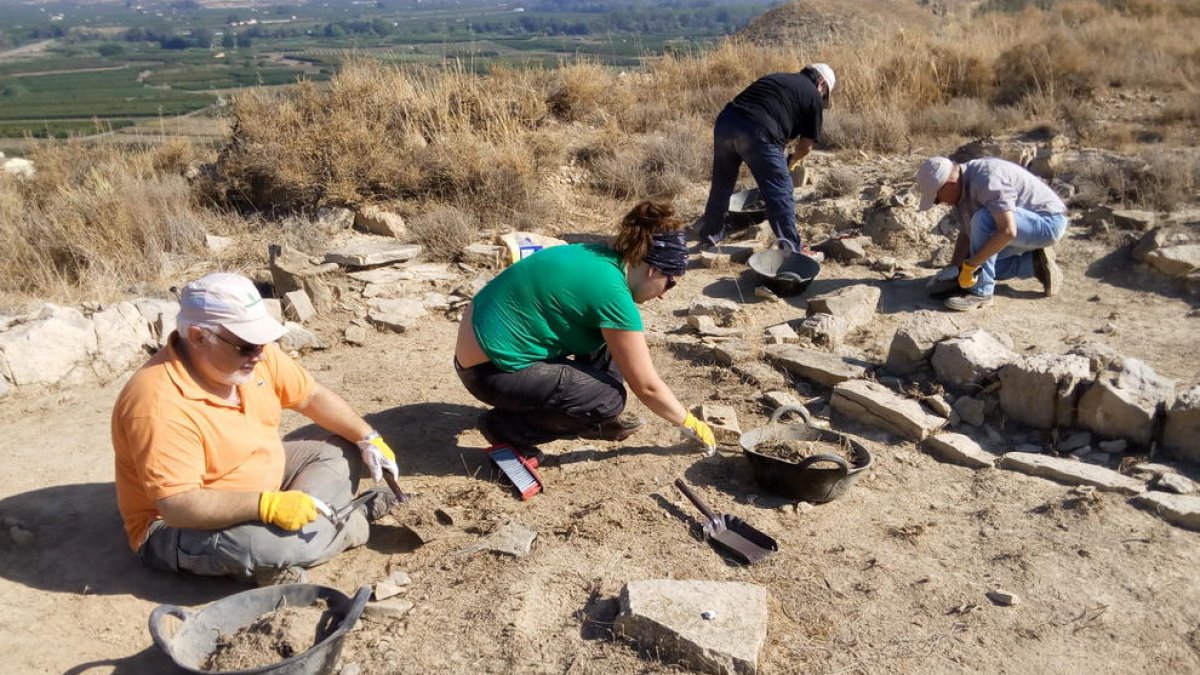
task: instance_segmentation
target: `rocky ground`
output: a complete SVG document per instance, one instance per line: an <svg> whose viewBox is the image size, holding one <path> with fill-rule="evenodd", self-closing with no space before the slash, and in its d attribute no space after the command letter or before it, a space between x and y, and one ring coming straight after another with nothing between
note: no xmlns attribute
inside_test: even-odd
<svg viewBox="0 0 1200 675"><path fill-rule="evenodd" d="M475 249L471 268L402 262L347 276L348 257L324 268L306 259L277 258L276 288L286 277L305 292L285 304L324 348L293 342L306 366L368 416L399 452L403 487L419 496L376 525L370 543L312 571L313 581L347 592L391 578L400 594L374 607L346 639L341 672L680 672L678 647L645 644L650 631L637 623L615 630L622 589L632 582L663 579L746 583L765 590L761 643L753 625L730 651L751 651L759 672L1200 672L1200 557L1194 512L1138 506L1130 491L1162 496L1192 489L1195 467L1174 462L1162 452L1162 428L1138 428L1156 440L1113 447L1111 435L1074 423L1056 435L1014 421L988 367L965 393L940 366L902 373L886 365L894 336L922 316L959 334L984 328L1008 359L1076 351L1137 359L1154 371L1143 380L1181 394L1196 384L1200 318L1173 255L1161 251L1192 245L1195 217L1082 210L1058 250L1067 281L1061 295L1046 299L1033 279L1003 285L993 306L971 314L943 314L924 288L950 241L937 232L937 217L916 215L902 181L912 170L909 159L883 159L856 168L864 190L844 198L804 201L799 208L812 240L857 227L867 238L837 243L839 255L802 296L775 301L756 295L757 278L740 263L717 255L701 259L668 296L643 307L657 367L686 404L730 408L743 432L763 425L774 406L789 396L870 450L875 463L843 497L820 506L772 496L756 482L746 458L732 445L705 459L657 418L623 445L558 442L547 447L546 492L522 503L493 476L473 421L482 408L462 389L450 366L456 311L486 274L487 249ZM124 377L124 361L95 358L100 346L154 338L142 307L143 334L100 339L78 353L89 374L69 366L56 387L19 383L0 403L0 450L8 460L0 482L0 581L7 672L162 673L170 663L150 641L145 620L159 603L195 607L242 589L228 582L174 578L143 569L125 546L113 494L108 417ZM780 551L752 568L730 564L693 536L699 515L672 485L681 476L717 510L734 513L779 541ZM7 342L9 366L31 378L47 376L35 314L5 322L6 332L23 331L23 353ZM962 434L981 469L945 462L940 446L917 439L946 431ZM878 385L887 406L908 414L883 424L842 401ZM1032 454L1103 473L1033 477L1019 469ZM129 313L95 307L63 321L82 335ZM705 629L755 616L754 592L724 604ZM525 553L497 553L489 536L515 529L537 533ZM788 348L836 359L841 365L815 374L789 365ZM786 322L806 342L771 346L763 330ZM698 212L704 189L700 185L679 200L684 214ZM837 301L808 302L828 293L859 298L844 313ZM843 368L858 368L852 387L830 380ZM834 157L817 156L812 172L831 171ZM1166 400L1145 419L1161 425ZM558 228L568 241L589 235Z"/></svg>

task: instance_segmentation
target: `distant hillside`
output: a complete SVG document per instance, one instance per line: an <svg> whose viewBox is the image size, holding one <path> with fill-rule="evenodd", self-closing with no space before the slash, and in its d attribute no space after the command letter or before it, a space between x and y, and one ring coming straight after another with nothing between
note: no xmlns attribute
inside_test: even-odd
<svg viewBox="0 0 1200 675"><path fill-rule="evenodd" d="M809 48L828 43L846 43L886 28L927 27L945 13L947 7L962 6L962 1L896 0L795 0L763 14L736 35L739 38L758 45L793 45L803 48Z"/></svg>

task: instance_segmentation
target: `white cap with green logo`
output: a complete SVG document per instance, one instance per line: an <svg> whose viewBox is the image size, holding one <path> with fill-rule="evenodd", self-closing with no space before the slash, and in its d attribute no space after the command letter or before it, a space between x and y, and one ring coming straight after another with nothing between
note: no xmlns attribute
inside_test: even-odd
<svg viewBox="0 0 1200 675"><path fill-rule="evenodd" d="M192 324L207 323L219 325L247 343L259 345L278 341L288 330L270 315L259 291L248 278L235 273L212 273L189 283L180 292L180 321Z"/></svg>

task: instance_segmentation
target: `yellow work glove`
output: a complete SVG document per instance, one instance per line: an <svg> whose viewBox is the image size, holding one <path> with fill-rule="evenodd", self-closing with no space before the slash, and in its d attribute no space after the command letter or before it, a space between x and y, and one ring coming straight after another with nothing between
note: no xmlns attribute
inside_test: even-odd
<svg viewBox="0 0 1200 675"><path fill-rule="evenodd" d="M372 431L367 437L357 442L364 463L370 472L373 479L377 481L382 479L384 470L389 471L394 478L398 478L398 468L395 455L386 442L377 432Z"/></svg>
<svg viewBox="0 0 1200 675"><path fill-rule="evenodd" d="M979 268L964 260L960 264L958 278L958 283L961 289L970 289L974 287L976 283L976 275Z"/></svg>
<svg viewBox="0 0 1200 675"><path fill-rule="evenodd" d="M685 435L703 445L707 455L713 455L716 451L717 446L714 433L710 427L704 422L689 412L681 424L681 429Z"/></svg>
<svg viewBox="0 0 1200 675"><path fill-rule="evenodd" d="M302 491L267 491L260 494L259 503L259 517L263 522L275 525L286 530L297 530L318 517L318 508L314 499Z"/></svg>

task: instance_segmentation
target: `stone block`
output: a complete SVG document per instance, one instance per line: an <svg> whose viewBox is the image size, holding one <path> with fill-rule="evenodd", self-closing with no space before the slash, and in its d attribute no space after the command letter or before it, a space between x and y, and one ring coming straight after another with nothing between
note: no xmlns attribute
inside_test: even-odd
<svg viewBox="0 0 1200 675"><path fill-rule="evenodd" d="M1055 426L1067 426L1073 423L1075 414L1075 404L1082 384L1090 380L1092 373L1089 360L1083 356L1069 355L1040 354L1021 358L1000 370L1000 408L1008 417L1025 425L1040 429L1049 429Z"/></svg>
<svg viewBox="0 0 1200 675"><path fill-rule="evenodd" d="M1157 249L1147 254L1145 261L1161 273L1170 277L1183 277L1200 268L1200 244L1188 244Z"/></svg>
<svg viewBox="0 0 1200 675"><path fill-rule="evenodd" d="M868 237L855 237L843 239L832 239L819 244L813 248L823 253L830 259L845 263L849 263L866 258L865 246L871 242Z"/></svg>
<svg viewBox="0 0 1200 675"><path fill-rule="evenodd" d="M92 364L94 372L101 377L107 377L124 372L128 367L141 365L146 357L145 346L154 340L148 323L132 302L122 302L94 314L91 319L96 335L96 353Z"/></svg>
<svg viewBox="0 0 1200 675"><path fill-rule="evenodd" d="M326 263L334 263L350 267L368 267L407 261L419 255L423 250L420 245L401 243L393 239L377 238L360 238L325 254L324 259Z"/></svg>
<svg viewBox="0 0 1200 675"><path fill-rule="evenodd" d="M1031 453L1009 452L1002 456L999 464L1001 468L1053 480L1070 485L1090 485L1101 491L1110 491L1128 494L1136 494L1146 491L1145 483L1123 475L1110 469L1069 459Z"/></svg>
<svg viewBox="0 0 1200 675"><path fill-rule="evenodd" d="M898 328L892 339L887 355L886 366L888 370L901 375L911 374L925 366L937 343L960 332L961 328L943 313L922 310L914 313Z"/></svg>
<svg viewBox="0 0 1200 675"><path fill-rule="evenodd" d="M1180 394L1167 411L1162 436L1162 444L1165 451L1174 458L1191 462L1200 463L1200 384Z"/></svg>
<svg viewBox="0 0 1200 675"><path fill-rule="evenodd" d="M354 227L372 234L396 238L403 238L406 233L406 226L403 217L398 214L389 211L375 205L370 205L359 210L354 216Z"/></svg>
<svg viewBox="0 0 1200 675"><path fill-rule="evenodd" d="M279 339L280 346L286 351L304 352L304 351L325 349L327 345L314 333L298 323L288 321L283 324L288 331Z"/></svg>
<svg viewBox="0 0 1200 675"><path fill-rule="evenodd" d="M726 325L743 312L741 305L734 301L726 299L710 298L703 295L692 300L689 306L688 316L711 316L721 325Z"/></svg>
<svg viewBox="0 0 1200 675"><path fill-rule="evenodd" d="M1122 229L1144 231L1153 227L1157 219L1156 215L1152 211L1132 210L1112 210L1112 219L1115 226Z"/></svg>
<svg viewBox="0 0 1200 675"><path fill-rule="evenodd" d="M973 468L982 468L995 466L996 456L985 450L971 438L962 434L947 432L943 432L929 437L925 442L923 447L932 455L943 461Z"/></svg>
<svg viewBox="0 0 1200 675"><path fill-rule="evenodd" d="M812 297L807 302L807 315L828 314L842 319L852 328L863 326L874 319L881 294L879 287L863 284L858 284L840 288L834 291Z"/></svg>
<svg viewBox="0 0 1200 675"><path fill-rule="evenodd" d="M160 348L166 344L167 339L175 329L177 317L180 309L177 302L159 299L147 298L141 298L132 302L147 323L151 333L153 342Z"/></svg>
<svg viewBox="0 0 1200 675"><path fill-rule="evenodd" d="M349 325L344 332L344 338L347 343L356 346L362 346L366 343L368 336L367 331L364 327L356 325Z"/></svg>
<svg viewBox="0 0 1200 675"><path fill-rule="evenodd" d="M687 317L688 325L701 336L726 337L732 337L741 336L743 332L741 328L718 326L714 317L707 315L691 315Z"/></svg>
<svg viewBox="0 0 1200 675"><path fill-rule="evenodd" d="M754 361L755 357L754 347L748 343L740 340L734 340L713 346L712 352L714 360L721 365L732 366Z"/></svg>
<svg viewBox="0 0 1200 675"><path fill-rule="evenodd" d="M1080 399L1077 416L1078 425L1103 437L1112 438L1123 438L1142 446L1148 445L1152 437L1155 417L1160 407L1170 406L1174 399L1174 381L1157 376L1146 364L1136 359L1126 358L1120 372L1102 374L1087 390Z"/></svg>
<svg viewBox="0 0 1200 675"><path fill-rule="evenodd" d="M369 603L364 607L362 616L369 621L373 621L379 623L400 620L412 610L415 605L412 601L402 598L391 598L381 602ZM343 667L343 675L346 671Z"/></svg>
<svg viewBox="0 0 1200 675"><path fill-rule="evenodd" d="M801 321L796 332L799 338L830 351L834 351L841 346L851 327L843 318L829 314L819 313L808 316Z"/></svg>
<svg viewBox="0 0 1200 675"><path fill-rule="evenodd" d="M305 290L318 312L329 312L334 306L333 290L323 276L340 269L336 263L314 265L306 254L291 248L273 249L270 269L275 295L281 297L290 291Z"/></svg>
<svg viewBox="0 0 1200 675"><path fill-rule="evenodd" d="M464 248L461 255L463 262L474 265L491 268L498 268L502 266L502 261L506 259L507 251L505 247L480 243L473 243Z"/></svg>
<svg viewBox="0 0 1200 675"><path fill-rule="evenodd" d="M693 408L692 412L711 427L719 444L737 446L741 433L736 411L730 406L705 404Z"/></svg>
<svg viewBox="0 0 1200 675"><path fill-rule="evenodd" d="M960 396L954 402L952 409L958 416L961 421L971 426L978 427L982 426L986 420L985 407L985 401L969 396Z"/></svg>
<svg viewBox="0 0 1200 675"><path fill-rule="evenodd" d="M52 385L63 381L78 367L87 363L97 349L97 340L93 323L76 309L47 304L36 319L16 326L0 334L0 374L17 386L36 384Z"/></svg>
<svg viewBox="0 0 1200 675"><path fill-rule="evenodd" d="M306 323L312 319L317 315L317 311L311 300L305 291L301 290L295 290L284 294L282 303L284 312L286 317L301 324Z"/></svg>
<svg viewBox="0 0 1200 675"><path fill-rule="evenodd" d="M842 382L834 387L830 405L833 409L858 421L913 440L921 441L942 427L947 421L925 411L917 401L900 396L877 382L856 379Z"/></svg>
<svg viewBox="0 0 1200 675"><path fill-rule="evenodd" d="M1164 520L1176 526L1194 530L1200 530L1200 496L1170 494L1163 492L1146 492L1132 499L1134 503L1147 509L1154 513Z"/></svg>
<svg viewBox="0 0 1200 675"><path fill-rule="evenodd" d="M781 323L767 328L764 332L764 341L768 344L789 344L799 342L800 338L796 331L787 323Z"/></svg>
<svg viewBox="0 0 1200 675"><path fill-rule="evenodd" d="M754 360L744 360L733 364L731 368L733 372L755 386L766 388L776 388L788 386L788 380L780 371L764 363Z"/></svg>
<svg viewBox="0 0 1200 675"><path fill-rule="evenodd" d="M793 392L787 391L776 390L774 391L768 391L763 394L763 400L769 409L773 411L782 407L803 407L803 402Z"/></svg>
<svg viewBox="0 0 1200 675"><path fill-rule="evenodd" d="M398 299L373 299L369 301L368 321L383 328L397 332L405 332L414 326L420 318L428 314L425 308L419 300L408 298Z"/></svg>
<svg viewBox="0 0 1200 675"><path fill-rule="evenodd" d="M615 631L664 662L676 664L693 671L726 675L752 675L757 672L758 656L766 641L768 615L767 592L764 587L747 583L692 580L659 579L630 581L620 592L620 610L614 625Z"/></svg>
<svg viewBox="0 0 1200 675"><path fill-rule="evenodd" d="M807 349L794 345L769 345L764 348L764 353L768 360L797 377L828 387L832 387L842 382L863 377L867 371L864 367L853 363L839 356Z"/></svg>
<svg viewBox="0 0 1200 675"><path fill-rule="evenodd" d="M983 378L999 368L1017 360L1018 355L989 332L982 329L973 329L955 338L951 338L938 343L933 352L931 363L939 380L948 386L960 390L974 384L978 384Z"/></svg>

